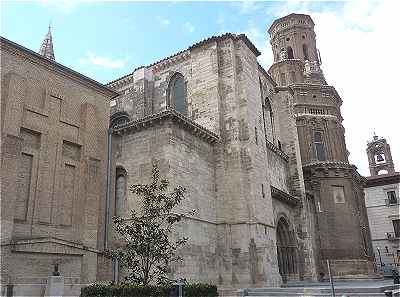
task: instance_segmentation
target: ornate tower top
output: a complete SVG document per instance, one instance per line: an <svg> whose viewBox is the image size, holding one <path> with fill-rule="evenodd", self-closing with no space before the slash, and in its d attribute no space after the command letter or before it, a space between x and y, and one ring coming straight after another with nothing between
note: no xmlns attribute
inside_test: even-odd
<svg viewBox="0 0 400 297"><path fill-rule="evenodd" d="M370 172L371 176L375 176L383 173L385 174L391 174L395 173L394 163L393 162L389 144L388 144L384 138L379 138L374 132L373 140L368 142L367 147L367 152Z"/></svg>
<svg viewBox="0 0 400 297"><path fill-rule="evenodd" d="M55 61L54 51L53 46L51 31L51 29L50 24L48 30L48 31L43 41L39 51L40 52L38 53L47 58Z"/></svg>

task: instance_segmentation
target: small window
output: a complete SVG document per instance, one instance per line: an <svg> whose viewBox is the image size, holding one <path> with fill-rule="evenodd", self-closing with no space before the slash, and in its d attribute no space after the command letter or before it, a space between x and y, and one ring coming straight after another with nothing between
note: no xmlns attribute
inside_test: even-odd
<svg viewBox="0 0 400 297"><path fill-rule="evenodd" d="M317 160L322 161L326 161L325 152L323 141L323 137L321 132L317 131L315 131L314 134L314 140L315 156Z"/></svg>
<svg viewBox="0 0 400 297"><path fill-rule="evenodd" d="M303 44L302 48L303 48L304 61L305 60L309 60L308 52L308 48L306 44Z"/></svg>
<svg viewBox="0 0 400 297"><path fill-rule="evenodd" d="M286 84L286 78L285 73L280 73L280 75L281 85L285 86Z"/></svg>
<svg viewBox="0 0 400 297"><path fill-rule="evenodd" d="M332 186L334 202L337 203L345 203L344 187L342 186Z"/></svg>
<svg viewBox="0 0 400 297"><path fill-rule="evenodd" d="M254 127L255 137L255 142L258 146L258 134L257 127Z"/></svg>
<svg viewBox="0 0 400 297"><path fill-rule="evenodd" d="M262 198L266 198L265 197L264 185L262 184L261 184Z"/></svg>
<svg viewBox="0 0 400 297"><path fill-rule="evenodd" d="M388 200L390 205L391 204L397 204L397 200L396 193L395 191L388 191L387 194Z"/></svg>
<svg viewBox="0 0 400 297"><path fill-rule="evenodd" d="M393 225L394 229L395 237L400 237L400 219L396 219L398 220L392 220Z"/></svg>
<svg viewBox="0 0 400 297"><path fill-rule="evenodd" d="M296 83L296 76L294 71L293 71L291 72L290 73L291 79L291 83Z"/></svg>
<svg viewBox="0 0 400 297"><path fill-rule="evenodd" d="M288 60L289 59L294 59L294 55L292 47L288 46L290 47L287 47Z"/></svg>
<svg viewBox="0 0 400 297"><path fill-rule="evenodd" d="M118 168L116 172L115 191L115 210L114 215L117 216L123 216L124 212L125 197L126 187L126 174L124 169Z"/></svg>

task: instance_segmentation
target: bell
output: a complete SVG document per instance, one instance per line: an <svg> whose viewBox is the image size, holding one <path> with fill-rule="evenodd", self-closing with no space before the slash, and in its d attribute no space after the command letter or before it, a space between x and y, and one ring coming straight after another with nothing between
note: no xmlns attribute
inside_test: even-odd
<svg viewBox="0 0 400 297"><path fill-rule="evenodd" d="M378 155L377 153L377 161L379 162L383 162L384 160L383 156L381 156L383 155L379 153Z"/></svg>

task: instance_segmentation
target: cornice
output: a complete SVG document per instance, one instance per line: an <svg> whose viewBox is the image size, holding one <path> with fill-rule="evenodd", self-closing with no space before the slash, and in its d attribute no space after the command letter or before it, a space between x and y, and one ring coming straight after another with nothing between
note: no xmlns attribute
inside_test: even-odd
<svg viewBox="0 0 400 297"><path fill-rule="evenodd" d="M268 140L266 138L266 144L267 148L268 148L275 153L285 161L288 162L289 158L286 154L272 143Z"/></svg>
<svg viewBox="0 0 400 297"><path fill-rule="evenodd" d="M137 131L142 130L155 125L156 124L167 120L171 120L182 125L188 131L209 143L214 144L220 140L219 136L205 128L196 123L185 116L171 109L169 109L159 113L150 115L141 119L115 126L112 130L112 133L117 134L122 134L133 133Z"/></svg>
<svg viewBox="0 0 400 297"><path fill-rule="evenodd" d="M32 63L39 65L51 71L73 80L85 86L85 87L89 87L102 94L108 97L115 97L119 95L119 93L100 83L63 65L53 60L47 58L31 50L9 40L3 37L0 37L1 47L1 51L6 51L15 56L19 56L24 58Z"/></svg>
<svg viewBox="0 0 400 297"><path fill-rule="evenodd" d="M388 174L375 176L371 176L366 178L366 184L365 186L366 188L378 186L382 186L392 184L400 184L400 173L398 172L394 173L396 174Z"/></svg>
<svg viewBox="0 0 400 297"><path fill-rule="evenodd" d="M287 204L292 206L296 206L300 204L300 199L287 193L272 186L270 186L272 199L273 198L276 199Z"/></svg>

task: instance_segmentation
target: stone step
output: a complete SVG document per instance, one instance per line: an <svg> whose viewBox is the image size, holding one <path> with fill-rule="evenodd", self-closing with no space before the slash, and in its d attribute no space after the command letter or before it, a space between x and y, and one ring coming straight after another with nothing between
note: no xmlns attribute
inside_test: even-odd
<svg viewBox="0 0 400 297"><path fill-rule="evenodd" d="M296 293L280 292L277 292L273 293L256 293L254 294L252 293L246 296L263 297L332 297L332 295L330 294L314 294ZM336 297L386 297L385 293L351 293L349 294L336 294Z"/></svg>
<svg viewBox="0 0 400 297"><path fill-rule="evenodd" d="M267 288L253 288L244 290L242 296L250 296L265 297L280 296L293 297L291 296L306 297L328 297L332 296L331 292L331 288L327 286L303 287ZM399 288L398 285L391 285L387 284L379 286L362 286L353 284L341 285L341 286L335 287L335 293L336 297L340 297L344 296L349 297L373 297L386 296L384 292L388 290L394 290Z"/></svg>

